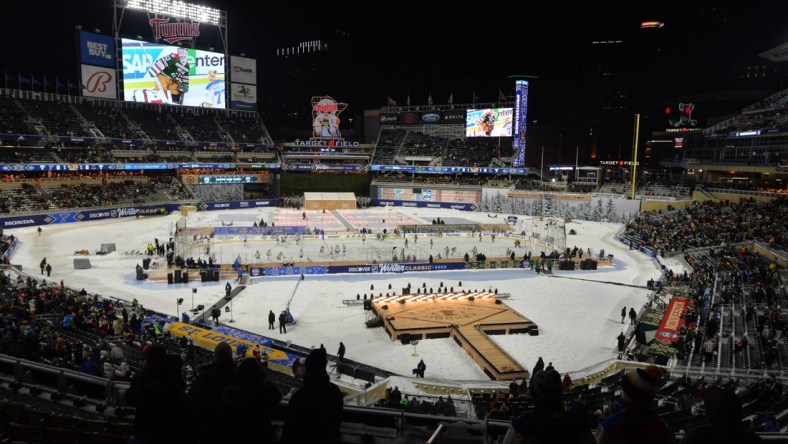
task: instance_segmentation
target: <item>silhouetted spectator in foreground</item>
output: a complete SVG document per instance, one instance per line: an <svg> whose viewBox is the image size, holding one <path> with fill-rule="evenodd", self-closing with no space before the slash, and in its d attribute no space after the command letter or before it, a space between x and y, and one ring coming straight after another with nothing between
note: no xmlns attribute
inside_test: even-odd
<svg viewBox="0 0 788 444"><path fill-rule="evenodd" d="M343 407L343 396L338 387L331 382L326 371L327 359L325 351L319 348L311 351L305 362L304 386L293 394L289 402L286 412L281 440L281 444L324 443L338 443L340 439L340 430Z"/></svg>
<svg viewBox="0 0 788 444"><path fill-rule="evenodd" d="M144 367L132 378L127 397L128 403L136 408L134 420L134 437L138 442L151 443L168 443L177 442L182 439L193 440L192 429L188 424L188 411L185 393L185 383L181 370L182 361L179 355L169 355L162 344L153 344L146 353ZM178 427L173 424L183 425Z"/></svg>
<svg viewBox="0 0 788 444"><path fill-rule="evenodd" d="M529 388L535 408L514 419L503 440L503 444L530 443L594 444L594 439L587 420L580 415L564 411L563 400L564 385L560 375L555 369L539 371L534 377Z"/></svg>
<svg viewBox="0 0 788 444"><path fill-rule="evenodd" d="M214 348L214 361L201 369L189 392L190 404L194 418L204 417L217 418L221 416L221 402L223 391L227 385L235 383L237 370L232 353L232 348L227 343L221 342ZM226 432L225 427L211 426L201 427L199 438L206 442L222 442Z"/></svg>
<svg viewBox="0 0 788 444"><path fill-rule="evenodd" d="M705 422L689 429L680 443L685 444L714 444L726 442L741 444L759 443L763 440L754 432L742 426L741 422L742 416L742 402L731 390L727 390L720 387L715 387L706 392L704 397L705 411Z"/></svg>
<svg viewBox="0 0 788 444"><path fill-rule="evenodd" d="M222 424L254 424L254 441L258 443L272 443L274 439L271 423L271 413L278 405L282 397L280 390L268 380L262 364L253 357L243 359L237 369L237 378L235 383L226 386L222 394L222 414L225 419ZM224 435L223 442L245 442L249 434L249 430L244 427L229 426L223 428Z"/></svg>
<svg viewBox="0 0 788 444"><path fill-rule="evenodd" d="M601 444L624 443L652 444L676 443L674 435L662 421L650 405L656 394L657 389L663 376L663 370L659 367L652 364L643 369L639 368L631 370L621 379L622 396L621 405L619 409L600 421L596 431L596 443Z"/></svg>

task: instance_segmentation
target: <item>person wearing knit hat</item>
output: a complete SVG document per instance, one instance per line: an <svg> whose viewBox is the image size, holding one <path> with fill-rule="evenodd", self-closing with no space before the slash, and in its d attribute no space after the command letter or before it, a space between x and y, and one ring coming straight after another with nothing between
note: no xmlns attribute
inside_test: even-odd
<svg viewBox="0 0 788 444"><path fill-rule="evenodd" d="M503 444L511 444L524 442L531 443L557 443L580 444L593 444L594 440L588 421L584 416L571 412L565 412L563 401L563 384L560 374L554 369L538 371L533 377L529 385L529 391L534 403L534 409L514 418L503 440Z"/></svg>
<svg viewBox="0 0 788 444"><path fill-rule="evenodd" d="M676 442L674 434L665 424L652 408L651 403L654 399L664 373L663 369L655 365L649 365L644 368L640 368L629 370L621 380L621 407L599 422L595 435L597 444L628 443L636 443L671 444Z"/></svg>
<svg viewBox="0 0 788 444"><path fill-rule="evenodd" d="M650 403L654 398L660 381L663 375L662 369L654 365L650 365L643 369L635 369L626 373L621 381L622 397L634 403Z"/></svg>
<svg viewBox="0 0 788 444"><path fill-rule="evenodd" d="M325 348L318 348L312 350L306 359L305 364L304 385L292 395L288 403L280 442L281 444L320 443L339 443L341 436L340 429L342 420L343 404L343 394L336 385L331 382L326 370L327 360Z"/></svg>

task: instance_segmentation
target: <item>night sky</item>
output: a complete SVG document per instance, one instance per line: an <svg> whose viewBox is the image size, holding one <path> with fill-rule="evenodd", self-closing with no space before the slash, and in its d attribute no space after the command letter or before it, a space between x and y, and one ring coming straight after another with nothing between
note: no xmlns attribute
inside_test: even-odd
<svg viewBox="0 0 788 444"><path fill-rule="evenodd" d="M258 90L260 106L288 102L284 97L308 102L309 96L327 94L350 104L357 116L366 108L384 106L387 95L403 105L408 94L413 104L426 105L428 93L436 103L446 103L451 93L455 103L469 103L473 92L483 101L496 101L500 90L511 95L512 83L508 76L517 74L539 76L531 85L531 111L537 117L541 110L568 112L582 111L586 92L583 74L594 70L589 50L591 40L623 40L627 47L633 90L639 91L634 108L652 106L656 99L725 88L742 64L768 64L756 54L788 41L788 2L763 0L741 1L586 2L579 7L562 2L479 2L474 8L442 4L439 8L422 1L344 3L291 0L279 2L202 1L195 2L228 10L230 54L244 54L258 60ZM18 1L6 3L4 17L13 24L2 28L5 45L2 69L15 78L17 74L76 79L78 70L74 26L112 33L112 0L77 0L69 2L43 2L44 14L31 14L30 4ZM274 57L275 49L317 39L328 42L330 52L321 55L312 75L299 82L282 74L282 60ZM144 14L128 12L124 22L124 35L150 37ZM640 30L643 20L658 20L667 23L662 30ZM197 41L197 47L220 46L208 36Z"/></svg>

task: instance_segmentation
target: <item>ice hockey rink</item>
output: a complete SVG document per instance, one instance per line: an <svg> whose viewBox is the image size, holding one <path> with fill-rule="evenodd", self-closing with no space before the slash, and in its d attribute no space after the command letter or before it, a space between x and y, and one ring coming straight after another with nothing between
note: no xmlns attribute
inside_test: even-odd
<svg viewBox="0 0 788 444"><path fill-rule="evenodd" d="M340 341L346 345L347 358L407 376L421 358L427 365L426 377L456 380L488 380L487 376L451 338L422 340L415 347L392 341L382 328L366 328L365 322L370 313L358 305L345 305L342 301L365 294L393 292L409 285L436 289L442 285L473 290L488 289L511 295L504 303L539 325L539 336L523 334L491 336L495 342L526 369L531 369L540 356L560 371L575 376L589 373L615 359L616 336L632 326L620 322L621 307L641 309L648 301L647 280L660 277L659 268L655 260L629 248L614 238L621 224L578 221L566 222L566 231L573 230L578 234L567 236L566 245L613 257L612 266L589 270L557 271L548 276L524 269L469 270L399 273L308 275L254 277L244 291L233 299L230 312L223 312L220 321L240 330L308 347L322 344L334 355ZM11 263L22 265L25 272L41 277L38 265L44 256L53 268L49 281L128 301L136 298L146 308L172 316L201 304L209 306L222 299L227 281L172 284L135 280L135 265L142 263L144 247L156 239L166 243L178 227L251 227L262 220L269 226L303 225L312 230L325 230L326 235L287 236L285 242L273 236L239 236L212 240L210 252L219 263L231 263L237 259L250 264L286 260L328 263L386 261L396 254L427 262L429 255L459 259L475 250L490 258L541 252L539 243L523 240L517 249L512 238L499 233L493 241L492 236L426 236L404 238L391 234L398 225L429 224L438 217L447 224L504 224L508 215L451 210L387 207L329 212L271 208L190 213L185 219L178 211L168 215L43 226L40 236L34 227L5 230L21 239ZM266 329L269 309L277 313L288 307L296 321L285 334ZM538 217L520 216L513 226L518 231L528 231L543 222ZM104 255L95 254L103 243L114 243L117 251ZM88 258L92 268L73 269L74 258ZM193 257L207 259L202 243L199 248L189 247ZM333 231L354 227L355 232L334 238ZM153 257L153 267L167 267L164 258ZM373 232L363 235L357 231L363 228ZM390 236L378 238L384 228ZM175 301L185 298L181 307Z"/></svg>

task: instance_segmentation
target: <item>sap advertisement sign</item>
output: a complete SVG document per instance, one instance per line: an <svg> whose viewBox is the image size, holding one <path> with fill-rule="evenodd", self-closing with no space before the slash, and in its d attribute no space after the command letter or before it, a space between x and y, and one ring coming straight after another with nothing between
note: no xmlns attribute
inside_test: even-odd
<svg viewBox="0 0 788 444"><path fill-rule="evenodd" d="M81 62L83 64L114 68L116 67L115 44L113 37L83 31L79 31L79 42Z"/></svg>

